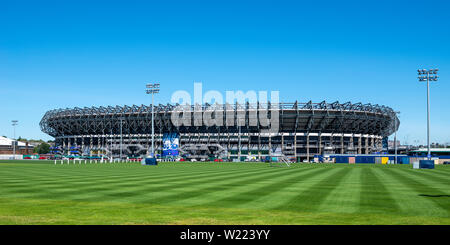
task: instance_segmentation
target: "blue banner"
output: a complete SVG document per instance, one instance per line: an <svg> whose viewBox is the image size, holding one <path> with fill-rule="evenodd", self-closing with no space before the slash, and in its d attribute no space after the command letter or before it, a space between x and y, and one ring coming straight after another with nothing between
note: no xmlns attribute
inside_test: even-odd
<svg viewBox="0 0 450 245"><path fill-rule="evenodd" d="M179 149L178 151L179 145L179 134L177 133L164 133L163 136L163 151L162 156L178 156L179 154Z"/></svg>

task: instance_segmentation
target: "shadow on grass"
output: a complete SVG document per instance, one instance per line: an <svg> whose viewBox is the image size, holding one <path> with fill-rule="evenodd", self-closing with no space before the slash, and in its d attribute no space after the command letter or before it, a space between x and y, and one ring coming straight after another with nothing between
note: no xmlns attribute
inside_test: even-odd
<svg viewBox="0 0 450 245"><path fill-rule="evenodd" d="M450 195L435 195L423 194L419 194L419 196L430 197L450 197Z"/></svg>

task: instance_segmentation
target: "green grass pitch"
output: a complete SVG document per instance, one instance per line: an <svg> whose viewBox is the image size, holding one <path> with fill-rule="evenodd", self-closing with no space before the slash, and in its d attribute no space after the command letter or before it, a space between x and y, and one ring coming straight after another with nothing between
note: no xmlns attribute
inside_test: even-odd
<svg viewBox="0 0 450 245"><path fill-rule="evenodd" d="M411 165L337 164L293 164L289 167L271 167L266 163L162 163L157 166L142 166L138 163L78 164L54 165L52 161L0 161L0 224L446 224L450 224L450 166L437 166L432 170L422 170L412 169Z"/></svg>

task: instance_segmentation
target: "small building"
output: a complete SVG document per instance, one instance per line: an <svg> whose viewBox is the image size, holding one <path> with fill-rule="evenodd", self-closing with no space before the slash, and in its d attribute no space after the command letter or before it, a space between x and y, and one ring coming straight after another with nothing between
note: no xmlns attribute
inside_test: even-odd
<svg viewBox="0 0 450 245"><path fill-rule="evenodd" d="M14 153L14 142L16 142L16 148L15 146L16 155L28 155L33 153L34 145L32 145L27 142L15 141L12 139L7 138L2 136L0 136L0 155L11 155L11 157Z"/></svg>
<svg viewBox="0 0 450 245"><path fill-rule="evenodd" d="M450 148L430 148L430 152L432 157L436 157L444 159L445 158L450 159ZM413 150L409 152L409 155L413 156L426 157L428 153L428 149L426 148L420 148L417 150Z"/></svg>

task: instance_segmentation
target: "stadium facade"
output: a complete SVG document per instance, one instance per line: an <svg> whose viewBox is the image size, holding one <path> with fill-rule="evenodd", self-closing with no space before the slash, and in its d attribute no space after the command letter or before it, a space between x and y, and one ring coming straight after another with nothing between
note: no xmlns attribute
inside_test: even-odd
<svg viewBox="0 0 450 245"><path fill-rule="evenodd" d="M248 157L262 159L268 156L284 156L297 161L310 160L314 155L333 154L373 154L382 150L382 139L392 134L398 127L400 123L394 111L387 106L357 103L322 102L314 103L310 102L304 103L282 103L262 105L258 103L254 104L238 104L214 106L214 116L220 115L221 125L208 125L195 123L195 115L205 115L213 105L207 104L193 108L188 112L190 124L186 125L179 125L173 121L173 114L178 105L154 105L155 148L160 155L179 155L189 158L205 159L212 158L242 159ZM41 130L55 138L58 151L62 154L73 154L88 155L103 154L116 159L122 150L124 156L134 157L147 155L151 144L151 106L144 105L117 106L63 109L57 109L46 112L40 123ZM270 119L277 117L279 125L276 131L270 131L263 127L264 123L257 117L256 123L252 122L254 115L258 115L264 106ZM175 151L167 153L168 148ZM172 142L176 145L171 148ZM233 124L227 124L231 120Z"/></svg>

